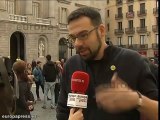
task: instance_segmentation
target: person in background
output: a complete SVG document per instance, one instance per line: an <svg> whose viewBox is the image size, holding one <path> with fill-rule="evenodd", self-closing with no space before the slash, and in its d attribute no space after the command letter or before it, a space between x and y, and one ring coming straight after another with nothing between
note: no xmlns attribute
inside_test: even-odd
<svg viewBox="0 0 160 120"><path fill-rule="evenodd" d="M143 55L144 59L148 65L150 69L153 76L155 77L156 81L157 88L159 88L159 84L158 73L158 66L154 64L154 63L149 60L149 58L148 58L144 56Z"/></svg>
<svg viewBox="0 0 160 120"><path fill-rule="evenodd" d="M46 58L46 62L43 67L43 74L45 78L44 89L44 102L42 108L45 109L47 108L46 103L47 105L47 100L48 92L50 89L51 95L51 109L54 109L55 107L55 93L54 91L56 82L56 78L58 73L56 67L56 66L52 60L51 62L51 55L47 55Z"/></svg>
<svg viewBox="0 0 160 120"><path fill-rule="evenodd" d="M37 65L36 61L33 59L32 62L31 67L32 65L32 72L34 69Z"/></svg>
<svg viewBox="0 0 160 120"><path fill-rule="evenodd" d="M74 46L78 54L75 55L66 61L63 71L63 77L61 84L61 88L57 106L56 113L57 120L69 120L70 107L67 106L68 93L71 93L71 78L72 74L76 71L83 71L89 74L90 78L89 85L86 93L88 96L87 104L87 108L82 111L85 120L140 120L140 115L144 115L146 119L153 120L158 120L158 90L156 85L156 81L143 57L140 56L138 52L131 50L114 46L115 45L107 45L105 41L106 31L105 25L102 22L101 16L98 10L91 7L82 7L77 9L70 13L68 17L68 30L69 32L68 39Z"/></svg>
<svg viewBox="0 0 160 120"><path fill-rule="evenodd" d="M57 104L58 99L60 90L60 83L62 79L62 75L63 69L61 65L61 62L58 60L55 62L56 68L58 72L56 80L55 91L55 103Z"/></svg>
<svg viewBox="0 0 160 120"><path fill-rule="evenodd" d="M37 66L34 68L33 73L35 81L36 87L36 89L37 101L41 101L39 94L39 87L43 88L42 89L43 94L44 92L44 77L42 73L41 65L41 61L37 61Z"/></svg>
<svg viewBox="0 0 160 120"><path fill-rule="evenodd" d="M33 108L33 103L32 99L31 101L32 97L30 93L30 86L28 82L28 78L26 68L26 63L24 61L20 60L16 61L13 65L13 70L17 76L19 87L19 97L16 102L16 113L14 114L19 115L30 115L30 111L32 111L34 107ZM19 119L17 118L19 120L31 120L31 116L28 117L28 116L25 118L19 118ZM12 120L16 120L16 118L14 119Z"/></svg>
<svg viewBox="0 0 160 120"><path fill-rule="evenodd" d="M63 59L60 60L62 68L64 67L65 60Z"/></svg>
<svg viewBox="0 0 160 120"><path fill-rule="evenodd" d="M28 80L30 87L30 92L32 96L32 102L33 100L35 104L36 102L34 98L34 96L31 90L32 86L33 82L34 84L35 79L33 74L32 73L32 65L29 63L27 63L27 69L26 67L27 74L29 79Z"/></svg>

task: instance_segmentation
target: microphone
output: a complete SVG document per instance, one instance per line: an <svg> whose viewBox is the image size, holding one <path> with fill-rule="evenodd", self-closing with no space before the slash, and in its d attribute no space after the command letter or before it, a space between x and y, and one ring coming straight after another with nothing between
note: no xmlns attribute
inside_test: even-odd
<svg viewBox="0 0 160 120"><path fill-rule="evenodd" d="M85 95L86 91L88 87L89 81L89 77L88 73L81 71L77 71L73 73L71 79L71 91L73 92L68 94L67 106L71 107L82 108L87 108L87 105L88 95Z"/></svg>

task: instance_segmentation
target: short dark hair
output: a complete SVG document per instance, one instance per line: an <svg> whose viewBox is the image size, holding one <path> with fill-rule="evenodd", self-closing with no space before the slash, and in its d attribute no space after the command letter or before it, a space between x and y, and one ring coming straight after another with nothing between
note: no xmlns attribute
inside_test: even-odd
<svg viewBox="0 0 160 120"><path fill-rule="evenodd" d="M46 58L49 62L51 59L51 55L47 55Z"/></svg>
<svg viewBox="0 0 160 120"><path fill-rule="evenodd" d="M83 7L79 8L72 12L70 14L68 17L68 24L72 21L79 18L83 16L89 17L93 25L96 26L100 25L102 22L101 16L99 12L93 8L91 7Z"/></svg>

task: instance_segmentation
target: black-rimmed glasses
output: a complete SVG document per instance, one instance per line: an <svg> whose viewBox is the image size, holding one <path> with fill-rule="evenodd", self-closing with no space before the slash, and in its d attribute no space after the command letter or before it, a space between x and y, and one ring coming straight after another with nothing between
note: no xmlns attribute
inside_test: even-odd
<svg viewBox="0 0 160 120"><path fill-rule="evenodd" d="M74 35L70 34L68 37L68 41L71 43L73 43L77 40L76 39L82 40L86 40L91 32L97 29L98 27L99 26L95 27L89 31L86 30L79 33L80 34Z"/></svg>

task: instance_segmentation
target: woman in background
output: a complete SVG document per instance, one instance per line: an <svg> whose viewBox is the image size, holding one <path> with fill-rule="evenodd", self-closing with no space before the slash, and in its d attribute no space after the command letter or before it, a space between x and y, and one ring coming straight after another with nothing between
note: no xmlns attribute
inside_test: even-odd
<svg viewBox="0 0 160 120"><path fill-rule="evenodd" d="M31 120L30 111L34 110L33 109L33 101L31 101L32 98L30 92L30 86L28 80L29 79L27 75L26 68L26 63L24 61L20 60L16 61L13 65L13 69L15 73L17 76L19 87L19 98L17 99L16 106L16 113L14 114L19 115L24 115L27 117L23 118L15 118L14 120L18 119L19 120Z"/></svg>

